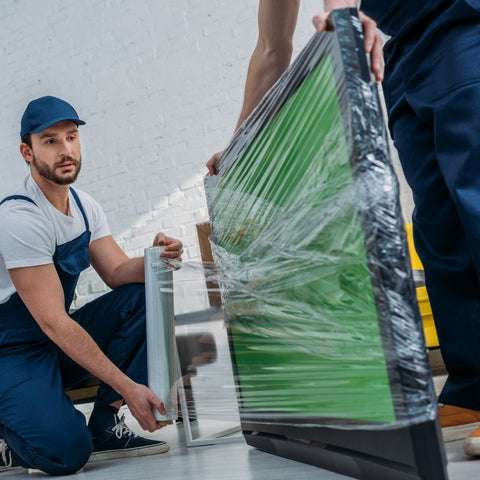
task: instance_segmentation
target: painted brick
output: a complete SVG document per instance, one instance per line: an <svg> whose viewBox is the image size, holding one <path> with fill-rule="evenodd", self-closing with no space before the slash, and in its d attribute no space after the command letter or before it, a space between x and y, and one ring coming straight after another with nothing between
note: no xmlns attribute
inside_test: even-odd
<svg viewBox="0 0 480 480"><path fill-rule="evenodd" d="M0 120L2 168L0 179L0 196L9 193L28 171L18 152L20 118L28 101L39 96L52 94L70 101L88 124L81 128L84 166L76 186L92 194L104 208L114 236L129 255L140 255L158 230L183 239L188 260L199 261L194 224L207 218L203 186L206 160L229 142L241 107L246 73L251 53L256 43L258 2L249 0L210 0L202 2L191 0L117 0L111 2L60 0L3 2L0 20L1 43L0 68L1 112ZM317 0L302 0L294 42L294 51L298 52L313 33L311 17L322 4ZM108 289L90 269L81 276L76 304L81 305ZM409 190L403 186L402 197L408 205Z"/></svg>

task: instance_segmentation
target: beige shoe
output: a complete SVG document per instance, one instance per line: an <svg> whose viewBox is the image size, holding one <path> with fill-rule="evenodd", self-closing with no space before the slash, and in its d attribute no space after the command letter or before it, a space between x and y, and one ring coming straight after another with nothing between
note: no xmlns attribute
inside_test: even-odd
<svg viewBox="0 0 480 480"><path fill-rule="evenodd" d="M475 457L476 456L480 456L480 427L478 427L465 439L463 444L466 455Z"/></svg>

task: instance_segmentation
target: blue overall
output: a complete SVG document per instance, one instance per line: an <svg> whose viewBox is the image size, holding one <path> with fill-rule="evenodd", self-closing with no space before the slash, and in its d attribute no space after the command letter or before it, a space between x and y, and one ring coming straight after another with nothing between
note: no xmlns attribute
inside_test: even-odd
<svg viewBox="0 0 480 480"><path fill-rule="evenodd" d="M362 10L376 20L380 28L393 37L385 46L386 71L383 85L389 116L389 126L407 180L413 192L415 207L413 218L415 245L425 269L426 284L434 316L442 353L449 376L438 401L442 403L480 410L480 0L362 0Z"/></svg>
<svg viewBox="0 0 480 480"><path fill-rule="evenodd" d="M2 374L0 385L0 433L14 453L17 461L25 467L36 468L53 475L69 474L78 470L86 463L92 451L92 439L83 414L76 410L64 390L79 383L88 376L87 372L63 353L42 331L16 292L6 303L0 305L0 370ZM115 289L80 308L71 315L92 337L113 363L135 381L143 384L147 384L146 356L144 284L132 284ZM70 307L80 272L89 266L89 253L90 234L88 220L76 192L71 188L72 194L82 214L86 229L78 238L56 247L53 260L64 291L66 312ZM119 395L105 384L100 384L95 406L104 406L120 399ZM35 204L30 198L22 196L6 197L2 202L14 199L20 199Z"/></svg>

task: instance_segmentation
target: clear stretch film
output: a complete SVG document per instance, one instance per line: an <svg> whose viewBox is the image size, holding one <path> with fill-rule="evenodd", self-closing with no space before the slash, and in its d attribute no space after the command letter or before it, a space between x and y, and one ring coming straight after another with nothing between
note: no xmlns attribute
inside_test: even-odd
<svg viewBox="0 0 480 480"><path fill-rule="evenodd" d="M252 422L318 423L346 428L390 429L436 419L437 405L412 278L398 196L398 184L389 158L388 143L375 84L371 80L365 55L359 19L346 11L334 11L332 30L314 37L236 133L216 164L218 174L205 177L207 203L212 229L212 247L215 267L229 330L242 416Z"/></svg>
<svg viewBox="0 0 480 480"><path fill-rule="evenodd" d="M149 388L164 402L167 412L166 416L156 412L157 421L174 421L177 417L177 356L175 336L175 329L173 295L173 279L172 272L163 262L159 255L164 248L158 247L145 248L145 276L146 310L147 358Z"/></svg>

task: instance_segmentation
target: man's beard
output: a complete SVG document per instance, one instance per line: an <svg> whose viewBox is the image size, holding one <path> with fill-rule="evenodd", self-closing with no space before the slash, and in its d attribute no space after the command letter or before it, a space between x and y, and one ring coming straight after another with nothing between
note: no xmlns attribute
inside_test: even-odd
<svg viewBox="0 0 480 480"><path fill-rule="evenodd" d="M59 185L68 185L74 183L78 176L80 172L81 168L81 156L79 159L75 159L72 157L65 157L60 161L55 163L53 167L51 167L47 164L43 162L33 155L33 164L40 176L55 183ZM56 173L56 168L67 163L72 163L75 169L72 173L61 175Z"/></svg>

